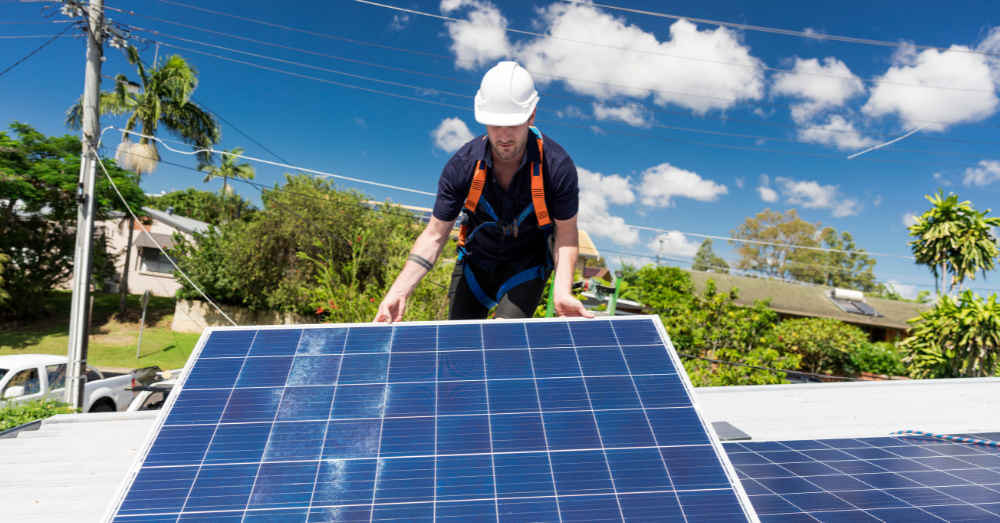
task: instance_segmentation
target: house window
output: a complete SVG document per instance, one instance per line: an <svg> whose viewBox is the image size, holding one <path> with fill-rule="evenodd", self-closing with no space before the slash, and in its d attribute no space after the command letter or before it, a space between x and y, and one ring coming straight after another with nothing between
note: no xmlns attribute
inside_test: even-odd
<svg viewBox="0 0 1000 523"><path fill-rule="evenodd" d="M141 263L140 270L150 272L170 274L175 270L171 262L173 258L166 256L158 249L147 247L141 247Z"/></svg>

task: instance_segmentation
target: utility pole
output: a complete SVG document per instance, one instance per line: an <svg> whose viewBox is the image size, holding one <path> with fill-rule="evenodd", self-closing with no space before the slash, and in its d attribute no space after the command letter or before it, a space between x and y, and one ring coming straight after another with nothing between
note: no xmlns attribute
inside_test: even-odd
<svg viewBox="0 0 1000 523"><path fill-rule="evenodd" d="M86 378L86 359L90 319L88 308L92 261L95 209L96 160L100 133L100 89L103 48L104 0L90 0L85 12L87 19L87 62L83 103L82 145L80 180L77 191L78 207L77 234L74 259L73 289L69 332L66 401L77 408L82 408L84 401L83 395Z"/></svg>

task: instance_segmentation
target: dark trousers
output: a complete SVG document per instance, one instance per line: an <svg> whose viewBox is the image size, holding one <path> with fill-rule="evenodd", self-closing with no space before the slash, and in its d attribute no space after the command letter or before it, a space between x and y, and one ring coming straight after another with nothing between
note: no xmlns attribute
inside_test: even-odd
<svg viewBox="0 0 1000 523"><path fill-rule="evenodd" d="M509 319L528 318L532 317L542 298L547 279L536 278L513 287L499 300L494 317ZM458 262L453 272L449 293L449 320L485 320L489 311L476 297L472 291L463 270L463 264ZM498 290L504 283L519 272L508 264L502 262L492 275L477 267L474 263L468 262L471 270L477 282L485 293L494 299Z"/></svg>

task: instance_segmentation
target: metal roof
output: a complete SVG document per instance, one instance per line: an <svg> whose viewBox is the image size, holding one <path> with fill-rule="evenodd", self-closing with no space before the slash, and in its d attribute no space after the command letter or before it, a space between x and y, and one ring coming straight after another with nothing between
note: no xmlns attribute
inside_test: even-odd
<svg viewBox="0 0 1000 523"><path fill-rule="evenodd" d="M698 291L703 291L708 280L714 280L719 291L728 293L735 286L739 291L736 303L743 305L750 305L756 300L764 300L770 298L770 307L780 313L799 316L835 319L854 324L876 327L909 330L912 326L907 320L919 317L919 312L930 310L930 305L866 297L866 303L875 309L882 317L848 313L843 311L824 294L830 288L822 286L814 286L764 279L695 271L688 271Z"/></svg>
<svg viewBox="0 0 1000 523"><path fill-rule="evenodd" d="M151 429L159 411L128 413L84 414L60 415L44 420L40 430L18 433L14 439L0 439L0 505L3 509L3 520L22 523L62 521L99 521Z"/></svg>
<svg viewBox="0 0 1000 523"><path fill-rule="evenodd" d="M147 214L154 219L188 234L196 232L201 233L207 232L211 226L204 222L175 214L172 214L149 207L141 207Z"/></svg>

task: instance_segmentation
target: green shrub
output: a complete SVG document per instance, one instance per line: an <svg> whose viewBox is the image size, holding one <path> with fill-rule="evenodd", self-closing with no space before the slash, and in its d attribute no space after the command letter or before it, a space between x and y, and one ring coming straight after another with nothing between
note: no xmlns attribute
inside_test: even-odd
<svg viewBox="0 0 1000 523"><path fill-rule="evenodd" d="M68 414L75 413L76 409L65 403L52 399L43 399L17 404L10 402L0 410L0 431L7 430L35 420L44 419L60 414Z"/></svg>
<svg viewBox="0 0 1000 523"><path fill-rule="evenodd" d="M984 299L967 289L957 297L941 296L932 309L909 321L916 324L911 336L901 343L901 349L907 353L905 361L913 379L995 376L1000 360L1000 303L995 292Z"/></svg>
<svg viewBox="0 0 1000 523"><path fill-rule="evenodd" d="M867 372L875 374L894 376L904 376L908 373L903 361L903 355L893 344L885 342L864 342L855 347L853 351L848 355L848 359L845 365L845 370L850 374L856 375L862 372Z"/></svg>
<svg viewBox="0 0 1000 523"><path fill-rule="evenodd" d="M694 386L766 385L789 383L784 373L724 364L714 364L705 360L685 359L683 364ZM716 352L716 359L736 362L747 365L785 370L797 369L802 356L791 354L782 354L771 348L756 348L747 352L728 349L723 349Z"/></svg>
<svg viewBox="0 0 1000 523"><path fill-rule="evenodd" d="M850 354L860 345L867 342L868 337L860 328L837 320L818 318L804 318L784 321L778 324L774 331L777 338L776 348L781 352L800 355L802 359L802 369L808 372L842 375L846 372Z"/></svg>

